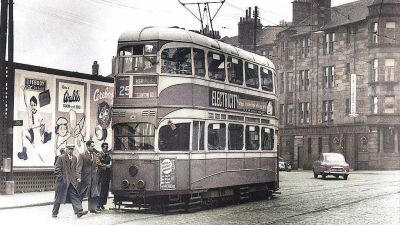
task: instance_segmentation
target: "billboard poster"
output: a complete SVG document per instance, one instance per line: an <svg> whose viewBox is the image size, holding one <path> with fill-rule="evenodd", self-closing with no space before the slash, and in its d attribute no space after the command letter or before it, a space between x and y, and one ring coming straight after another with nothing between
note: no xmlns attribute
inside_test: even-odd
<svg viewBox="0 0 400 225"><path fill-rule="evenodd" d="M15 101L14 116L16 120L23 120L23 126L14 127L14 136L13 165L19 167L30 167L34 166L39 167L44 167L53 166L54 162L54 137L52 120L54 109L54 100L50 97L53 93L51 89L52 87L52 83L50 79L44 78L37 79L36 76L16 76L15 86Z"/></svg>
<svg viewBox="0 0 400 225"><path fill-rule="evenodd" d="M90 102L90 132L91 140L95 142L96 149L98 146L99 148L102 143L107 142L112 147L112 133L111 122L112 112L111 110L113 98L113 86L109 85L104 85L90 84L90 96L89 94Z"/></svg>
<svg viewBox="0 0 400 225"><path fill-rule="evenodd" d="M58 85L59 89L58 90L58 99L60 100L58 103L58 111L63 112L70 112L68 111L73 110L77 113L84 113L84 103L85 93L84 86L81 84L67 83L63 82L59 82Z"/></svg>
<svg viewBox="0 0 400 225"><path fill-rule="evenodd" d="M160 158L160 190L175 190L176 188L176 174L175 169L176 171L175 162L176 160L173 158Z"/></svg>
<svg viewBox="0 0 400 225"><path fill-rule="evenodd" d="M85 148L85 141L90 140L86 134L87 118L85 107L85 102L86 84L81 82L68 81L59 79L57 79L57 95L57 107L55 119L55 144L56 144L54 152L57 156L64 152L67 144L74 144L76 149L80 152L83 152Z"/></svg>

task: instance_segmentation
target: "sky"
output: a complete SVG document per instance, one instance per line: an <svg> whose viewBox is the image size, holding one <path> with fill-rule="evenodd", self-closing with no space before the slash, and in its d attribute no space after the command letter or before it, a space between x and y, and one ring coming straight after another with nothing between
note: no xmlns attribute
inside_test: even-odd
<svg viewBox="0 0 400 225"><path fill-rule="evenodd" d="M100 65L100 74L104 76L111 74L111 59L116 53L117 42L120 34L126 31L151 26L158 26L163 27L178 26L189 30L200 30L200 22L176 0L14 0L14 41L15 49L14 57L16 62L51 68L90 74L93 61L97 61ZM292 21L292 0L226 0L214 18L213 22L214 30L219 30L222 37L227 36L231 37L237 35L237 25L240 18L245 16L245 10L250 7L258 6L262 25L278 25L280 20ZM344 4L356 0L332 0L332 6ZM211 14L215 14L220 4L210 4ZM196 5L188 5L194 14L198 16L198 10ZM184 3L205 2L205 0L180 0ZM221 0L212 0L213 3Z"/></svg>

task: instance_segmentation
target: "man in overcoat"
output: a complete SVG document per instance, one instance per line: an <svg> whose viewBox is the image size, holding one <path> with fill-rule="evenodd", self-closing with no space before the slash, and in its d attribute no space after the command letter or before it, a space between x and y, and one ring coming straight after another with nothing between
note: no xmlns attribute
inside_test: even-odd
<svg viewBox="0 0 400 225"><path fill-rule="evenodd" d="M96 210L99 193L98 186L98 178L97 169L99 162L99 157L98 152L99 151L95 150L93 141L86 141L86 150L79 155L77 166L77 179L79 183L78 187L81 198L88 198L88 208L89 212L94 213L99 213L100 211Z"/></svg>
<svg viewBox="0 0 400 225"><path fill-rule="evenodd" d="M52 217L57 217L60 208L60 204L71 203L74 211L78 218L83 215L87 214L87 211L83 211L81 199L78 192L78 186L77 182L76 173L77 158L73 155L74 147L73 145L67 146L67 151L58 157L55 166L54 173L56 178L55 200L52 212Z"/></svg>

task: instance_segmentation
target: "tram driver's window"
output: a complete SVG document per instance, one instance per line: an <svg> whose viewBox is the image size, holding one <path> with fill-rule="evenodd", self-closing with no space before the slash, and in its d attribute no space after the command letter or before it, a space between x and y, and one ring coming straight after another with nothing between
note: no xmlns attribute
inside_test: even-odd
<svg viewBox="0 0 400 225"><path fill-rule="evenodd" d="M258 65L257 67L257 65L246 62L245 65L245 80L246 86L254 88L258 88L259 86Z"/></svg>
<svg viewBox="0 0 400 225"><path fill-rule="evenodd" d="M242 85L243 83L243 64L242 60L230 57L228 57L227 65L228 73L228 79L230 83L232 83Z"/></svg>
<svg viewBox="0 0 400 225"><path fill-rule="evenodd" d="M208 66L208 75L210 79L225 81L225 56L222 54L212 53L214 52L208 52L207 58Z"/></svg>
<svg viewBox="0 0 400 225"><path fill-rule="evenodd" d="M204 77L205 75L205 55L203 50L198 49L194 48L193 50L194 66L194 73L197 77L198 76Z"/></svg>
<svg viewBox="0 0 400 225"><path fill-rule="evenodd" d="M190 137L190 123L178 123L176 124L171 121L168 121L168 124L161 127L159 131L159 150L162 151L188 151L189 149Z"/></svg>
<svg viewBox="0 0 400 225"><path fill-rule="evenodd" d="M243 148L243 134L244 129L243 125L239 124L229 124L228 127L228 149L231 150L242 150Z"/></svg>
<svg viewBox="0 0 400 225"><path fill-rule="evenodd" d="M264 68L261 68L261 87L263 90L272 92L273 90L273 82L272 71L268 69Z"/></svg>
<svg viewBox="0 0 400 225"><path fill-rule="evenodd" d="M191 75L192 73L191 52L191 48L170 48L168 49L164 49L161 54L161 66L162 64L161 72L163 73L178 74L187 75Z"/></svg>
<svg viewBox="0 0 400 225"><path fill-rule="evenodd" d="M246 135L245 133L246 139L246 150L258 150L259 148L259 127L257 126L250 125L246 126Z"/></svg>
<svg viewBox="0 0 400 225"><path fill-rule="evenodd" d="M226 140L226 125L223 123L215 123L213 124L209 124L208 129L208 149L211 150L225 150Z"/></svg>
<svg viewBox="0 0 400 225"><path fill-rule="evenodd" d="M264 127L265 128L262 128L261 136L262 144L262 150L273 150L274 146L274 129L272 129Z"/></svg>
<svg viewBox="0 0 400 225"><path fill-rule="evenodd" d="M155 128L153 124L147 123L125 123L121 124L114 125L114 150L150 150L154 149L154 145L155 137L154 139L155 132Z"/></svg>

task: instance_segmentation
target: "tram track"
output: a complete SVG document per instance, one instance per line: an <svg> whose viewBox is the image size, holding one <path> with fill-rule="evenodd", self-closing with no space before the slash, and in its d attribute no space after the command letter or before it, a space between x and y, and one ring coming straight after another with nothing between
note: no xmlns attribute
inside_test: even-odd
<svg viewBox="0 0 400 225"><path fill-rule="evenodd" d="M290 196L306 194L312 193L319 192L327 190L329 190L332 188L328 187L330 188L325 188L312 190L308 191L293 193L280 195L282 196L280 198L290 197ZM366 183L352 185L344 186L342 187L350 188L366 186L369 186L377 184L382 184L382 182L376 182L372 183L368 182L364 182ZM400 180L396 181L388 182L385 182L385 185L389 184L393 184L397 183L400 184ZM282 187L281 190L283 189Z"/></svg>
<svg viewBox="0 0 400 225"><path fill-rule="evenodd" d="M332 205L328 207L324 207L317 209L303 212L281 218L278 219L273 221L267 222L264 224L268 225L272 225L280 223L296 217L312 214L330 210L333 209L337 209L341 207L347 206L365 201L371 200L372 199L379 198L392 195L400 194L400 191L395 191L397 192L392 192L388 193L380 194L351 201L346 202L339 204Z"/></svg>

